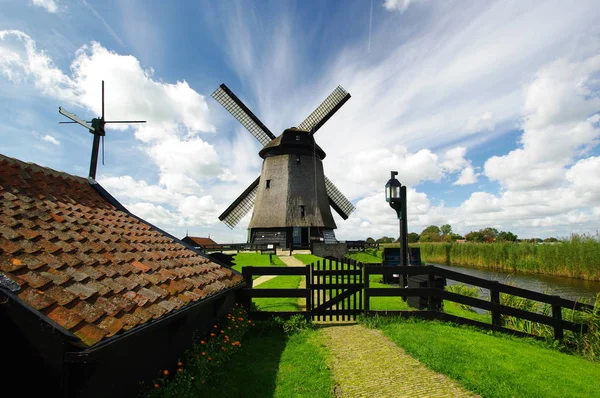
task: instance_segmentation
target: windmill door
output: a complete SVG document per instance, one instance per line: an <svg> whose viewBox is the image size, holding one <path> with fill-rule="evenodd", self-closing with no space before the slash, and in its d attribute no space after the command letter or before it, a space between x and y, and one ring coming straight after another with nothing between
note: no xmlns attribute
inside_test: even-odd
<svg viewBox="0 0 600 398"><path fill-rule="evenodd" d="M298 248L301 247L302 240L301 235L301 227L293 227L293 246L294 248Z"/></svg>
<svg viewBox="0 0 600 398"><path fill-rule="evenodd" d="M322 263L318 262L311 265L310 285L313 295L311 302L311 313L314 321L345 321L356 320L357 315L363 313L363 272L362 265L355 263L345 263L335 260L324 259Z"/></svg>

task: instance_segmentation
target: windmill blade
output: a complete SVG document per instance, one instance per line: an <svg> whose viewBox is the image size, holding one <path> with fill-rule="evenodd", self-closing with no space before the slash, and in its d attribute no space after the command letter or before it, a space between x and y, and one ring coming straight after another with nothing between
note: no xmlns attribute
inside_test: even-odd
<svg viewBox="0 0 600 398"><path fill-rule="evenodd" d="M351 202L346 198L332 182L325 176L326 191L329 198L329 204L345 221L349 216L355 209Z"/></svg>
<svg viewBox="0 0 600 398"><path fill-rule="evenodd" d="M216 100L244 126L260 143L264 146L273 140L275 137L267 127L251 112L239 98L233 94L225 84L221 84L218 89L210 95Z"/></svg>
<svg viewBox="0 0 600 398"><path fill-rule="evenodd" d="M223 221L228 226L233 229L242 218L251 210L254 205L257 193L260 176L219 216L219 220Z"/></svg>
<svg viewBox="0 0 600 398"><path fill-rule="evenodd" d="M298 126L298 129L314 133L332 116L338 111L345 102L349 100L351 96L345 89L339 86Z"/></svg>

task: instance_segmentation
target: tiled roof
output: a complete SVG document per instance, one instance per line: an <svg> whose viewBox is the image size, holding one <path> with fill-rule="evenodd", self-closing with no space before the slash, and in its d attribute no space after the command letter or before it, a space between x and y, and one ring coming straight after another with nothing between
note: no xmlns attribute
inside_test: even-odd
<svg viewBox="0 0 600 398"><path fill-rule="evenodd" d="M10 290L10 279L21 287L13 293L21 300L53 321L65 331L72 333L88 346L179 310L190 304L239 284L242 280L240 276L218 265L116 206L97 192L88 180L0 155L0 286Z"/></svg>
<svg viewBox="0 0 600 398"><path fill-rule="evenodd" d="M193 242L200 246L209 245L216 245L217 243L210 238L188 236L187 238L191 239Z"/></svg>

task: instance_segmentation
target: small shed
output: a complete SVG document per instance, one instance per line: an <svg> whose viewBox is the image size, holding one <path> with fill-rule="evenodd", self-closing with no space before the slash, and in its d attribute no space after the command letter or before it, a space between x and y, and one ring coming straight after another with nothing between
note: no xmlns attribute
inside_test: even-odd
<svg viewBox="0 0 600 398"><path fill-rule="evenodd" d="M204 250L204 246L209 245L217 245L217 243L209 237L194 237L185 235L187 236L182 239L183 243L184 242L199 250Z"/></svg>
<svg viewBox="0 0 600 398"><path fill-rule="evenodd" d="M3 379L6 385L27 378L27 383L19 382L18 390L21 395L33 395L77 397L138 396L141 382L150 383L161 369L171 368L191 344L194 333L210 328L235 303L235 291L244 284L240 274L215 263L199 251L129 212L94 180L79 177L0 155L0 323L2 330Z"/></svg>

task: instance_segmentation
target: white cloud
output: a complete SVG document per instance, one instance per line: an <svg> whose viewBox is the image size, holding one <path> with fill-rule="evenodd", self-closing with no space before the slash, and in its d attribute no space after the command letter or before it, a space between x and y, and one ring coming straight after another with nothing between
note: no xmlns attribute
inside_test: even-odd
<svg viewBox="0 0 600 398"><path fill-rule="evenodd" d="M526 99L524 108L525 116L521 141L522 147L514 150L503 156L493 156L485 163L485 173L487 177L500 183L508 189L522 190L557 187L565 183L565 168L577 158L596 145L600 136L600 127L595 123L597 116L591 115L600 110L600 101L599 92L591 89L596 74L600 72L600 55L577 62L569 62L561 58L540 69L535 78L527 87L525 93Z"/></svg>
<svg viewBox="0 0 600 398"><path fill-rule="evenodd" d="M58 10L57 2L54 0L31 0L31 2L34 6L46 9L48 12L52 13L56 13Z"/></svg>
<svg viewBox="0 0 600 398"><path fill-rule="evenodd" d="M467 151L466 147L456 147L446 151L444 155L444 160L441 164L441 167L445 169L449 172L455 172L460 170L466 167L470 166L470 163L465 157Z"/></svg>
<svg viewBox="0 0 600 398"><path fill-rule="evenodd" d="M423 0L385 0L383 6L389 11L395 11L404 12L410 5L418 2Z"/></svg>
<svg viewBox="0 0 600 398"><path fill-rule="evenodd" d="M50 143L57 146L60 145L60 141L59 141L54 137L50 135L46 135L42 137L42 140Z"/></svg>
<svg viewBox="0 0 600 398"><path fill-rule="evenodd" d="M461 173L459 177L453 184L454 185L466 185L473 184L477 182L477 178L479 174L475 174L473 167L468 166L470 167L465 167L461 172Z"/></svg>

